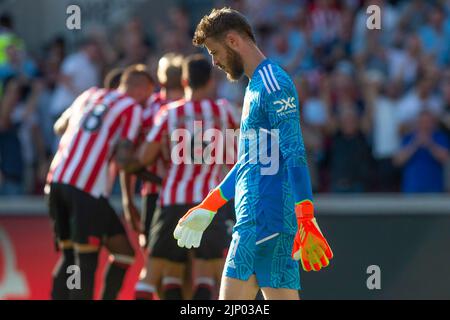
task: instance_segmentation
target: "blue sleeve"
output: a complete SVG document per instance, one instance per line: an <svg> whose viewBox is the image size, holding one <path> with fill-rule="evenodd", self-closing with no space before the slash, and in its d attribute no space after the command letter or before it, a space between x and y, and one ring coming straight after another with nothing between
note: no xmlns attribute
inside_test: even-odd
<svg viewBox="0 0 450 320"><path fill-rule="evenodd" d="M449 142L447 137L444 133L440 132L437 134L436 135L434 139L436 144L437 143L440 146L448 150L449 148Z"/></svg>
<svg viewBox="0 0 450 320"><path fill-rule="evenodd" d="M278 82L280 90L277 90L270 93L264 90L265 107L267 116L272 129L278 129L279 144L280 154L287 165L289 181L294 194L295 203L297 204L305 200L313 201L311 184L302 134L300 124L300 112L298 98L294 84L288 79L283 79L282 76Z"/></svg>
<svg viewBox="0 0 450 320"><path fill-rule="evenodd" d="M221 194L222 198L224 198L227 202L235 197L235 188L236 174L240 165L237 162L228 173L224 179L222 181L217 188L218 188Z"/></svg>
<svg viewBox="0 0 450 320"><path fill-rule="evenodd" d="M401 147L406 147L410 142L411 144L412 138L413 140L413 135L409 134L405 136L402 139L401 143Z"/></svg>

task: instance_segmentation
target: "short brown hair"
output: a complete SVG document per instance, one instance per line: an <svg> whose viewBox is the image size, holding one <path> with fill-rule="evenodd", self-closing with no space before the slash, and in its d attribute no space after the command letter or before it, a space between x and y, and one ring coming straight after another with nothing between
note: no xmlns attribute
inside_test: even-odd
<svg viewBox="0 0 450 320"><path fill-rule="evenodd" d="M251 27L244 15L237 11L228 7L225 7L221 9L213 9L209 15L203 17L197 26L192 43L196 46L203 46L206 39L208 38L221 39L229 31L233 30L255 42L255 37Z"/></svg>
<svg viewBox="0 0 450 320"><path fill-rule="evenodd" d="M122 74L123 74L124 70L123 68L114 68L107 73L104 80L104 88L109 89L115 89L119 87Z"/></svg>
<svg viewBox="0 0 450 320"><path fill-rule="evenodd" d="M124 70L122 75L120 79L120 86L124 86L126 87L139 85L142 81L143 79L147 81L151 84L155 84L154 80L148 71L146 65L142 64L136 64L128 67Z"/></svg>
<svg viewBox="0 0 450 320"><path fill-rule="evenodd" d="M180 54L170 52L161 57L158 63L158 67L157 74L158 80L166 89L171 90L178 89L182 89L181 76L182 78L182 65L184 57Z"/></svg>
<svg viewBox="0 0 450 320"><path fill-rule="evenodd" d="M211 78L212 66L209 61L204 55L200 54L196 54L187 56L183 64L183 77L188 83L189 87L195 90L204 87L208 82Z"/></svg>

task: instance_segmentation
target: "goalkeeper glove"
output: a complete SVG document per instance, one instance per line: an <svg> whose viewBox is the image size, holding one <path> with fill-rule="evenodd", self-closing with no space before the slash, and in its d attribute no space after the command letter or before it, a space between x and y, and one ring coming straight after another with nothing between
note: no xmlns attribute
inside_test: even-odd
<svg viewBox="0 0 450 320"><path fill-rule="evenodd" d="M177 241L178 247L185 247L189 249L193 247L198 248L200 244L203 233L211 222L219 208L223 206L227 201L221 195L220 189L216 188L209 193L202 203L195 207L190 209L179 221L177 226L174 231L174 237Z"/></svg>
<svg viewBox="0 0 450 320"><path fill-rule="evenodd" d="M295 209L298 225L298 231L295 237L292 253L293 260L300 260L305 271L317 271L329 265L329 261L333 256L331 249L325 238L321 232L314 216L314 209L312 201L307 200L296 205Z"/></svg>

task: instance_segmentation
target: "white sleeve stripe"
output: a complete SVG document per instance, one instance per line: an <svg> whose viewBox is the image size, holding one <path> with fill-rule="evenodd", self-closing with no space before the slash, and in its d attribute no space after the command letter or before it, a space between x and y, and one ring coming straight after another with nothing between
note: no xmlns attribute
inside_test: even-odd
<svg viewBox="0 0 450 320"><path fill-rule="evenodd" d="M142 113L142 118L145 120L149 119L152 115L153 111L152 113L153 110L149 107L147 107Z"/></svg>
<svg viewBox="0 0 450 320"><path fill-rule="evenodd" d="M264 65L263 69L266 76L266 78L269 84L273 91L277 91L276 90L271 80L266 67Z"/></svg>
<svg viewBox="0 0 450 320"><path fill-rule="evenodd" d="M282 90L281 89L273 73L272 66L273 65L270 65L268 66L270 74L274 83L278 90Z"/></svg>
<svg viewBox="0 0 450 320"><path fill-rule="evenodd" d="M155 139L157 135L158 133L159 135L159 128L161 127L156 128L155 126L148 134L146 138L146 141L149 142L153 142Z"/></svg>
<svg viewBox="0 0 450 320"><path fill-rule="evenodd" d="M131 123L128 134L128 139L132 141L137 137L139 128L140 128L141 110L137 108L142 108L139 106L134 106L132 110L132 118Z"/></svg>
<svg viewBox="0 0 450 320"><path fill-rule="evenodd" d="M265 79L264 75L260 69L259 71L260 75L265 86L269 94L271 93L271 91L267 84L266 80Z"/></svg>

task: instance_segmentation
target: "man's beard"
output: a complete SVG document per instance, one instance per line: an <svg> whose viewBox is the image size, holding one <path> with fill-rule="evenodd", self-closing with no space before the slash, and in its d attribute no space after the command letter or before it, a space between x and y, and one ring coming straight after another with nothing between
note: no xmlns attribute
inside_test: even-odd
<svg viewBox="0 0 450 320"><path fill-rule="evenodd" d="M227 70L223 70L225 71L227 75L227 79L232 82L238 81L243 75L244 73L244 68L242 58L239 53L236 52L230 48L231 47L226 46L227 52Z"/></svg>

